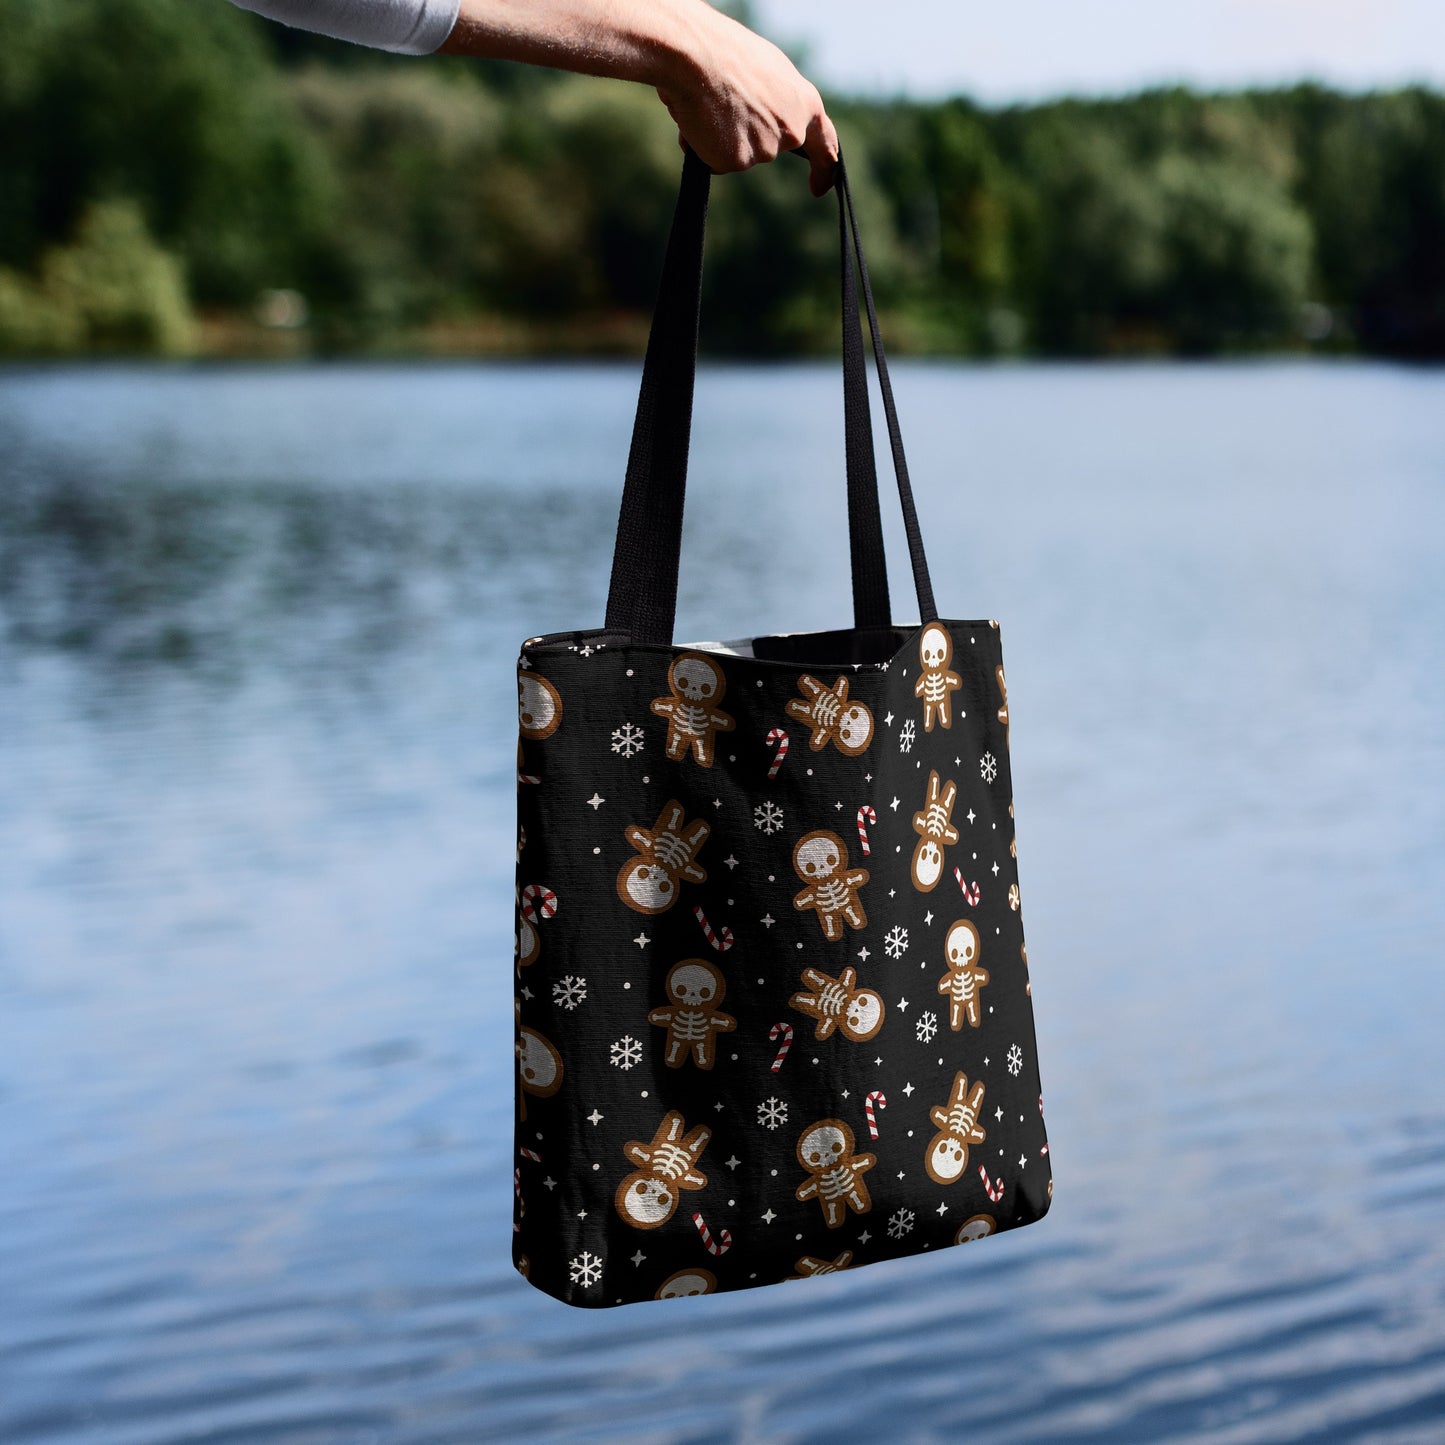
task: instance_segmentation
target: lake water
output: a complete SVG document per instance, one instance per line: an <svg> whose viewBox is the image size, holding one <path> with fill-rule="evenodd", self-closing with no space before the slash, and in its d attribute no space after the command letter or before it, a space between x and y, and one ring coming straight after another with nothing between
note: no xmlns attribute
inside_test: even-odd
<svg viewBox="0 0 1445 1445"><path fill-rule="evenodd" d="M1445 1421L1445 371L1354 365L898 367L900 402L942 612L1001 618L1008 669L1020 864L1056 1195L1044 1222L981 1245L782 1289L592 1314L536 1294L510 1268L514 657L525 635L599 623L637 375L630 365L11 368L0 382L0 1441L19 1442L931 1441L1441 1441ZM847 622L838 383L833 367L707 368L701 377L679 635L716 637Z"/></svg>

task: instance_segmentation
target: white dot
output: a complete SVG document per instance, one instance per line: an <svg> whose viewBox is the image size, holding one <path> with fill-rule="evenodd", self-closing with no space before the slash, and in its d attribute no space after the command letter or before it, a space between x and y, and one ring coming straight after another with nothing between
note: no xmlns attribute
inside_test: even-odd
<svg viewBox="0 0 1445 1445"><path fill-rule="evenodd" d="M728 1202L730 1207L736 1207L736 1200L731 1198Z"/></svg>
<svg viewBox="0 0 1445 1445"><path fill-rule="evenodd" d="M731 898L727 899L728 906L735 906L735 900Z"/></svg>
<svg viewBox="0 0 1445 1445"><path fill-rule="evenodd" d="M626 670L626 676L630 677L634 676L634 670L630 668Z"/></svg>
<svg viewBox="0 0 1445 1445"><path fill-rule="evenodd" d="M594 1163L592 1167L593 1167L594 1171L600 1170L600 1163Z"/></svg>
<svg viewBox="0 0 1445 1445"><path fill-rule="evenodd" d="M804 944L800 941L796 945L799 950L801 950L804 948Z"/></svg>
<svg viewBox="0 0 1445 1445"><path fill-rule="evenodd" d="M809 767L806 771L807 776L813 776L814 770Z"/></svg>
<svg viewBox="0 0 1445 1445"><path fill-rule="evenodd" d="M760 678L756 683L757 687L762 688L764 684Z"/></svg>
<svg viewBox="0 0 1445 1445"><path fill-rule="evenodd" d="M737 1061L739 1056L735 1052L731 1057L731 1061Z"/></svg>
<svg viewBox="0 0 1445 1445"><path fill-rule="evenodd" d="M736 755L729 755L729 762L736 762Z"/></svg>
<svg viewBox="0 0 1445 1445"><path fill-rule="evenodd" d="M778 1172L775 1168L771 1173L772 1177L776 1177Z"/></svg>
<svg viewBox="0 0 1445 1445"><path fill-rule="evenodd" d="M644 776L642 780L645 784L650 782L650 777Z"/></svg>
<svg viewBox="0 0 1445 1445"><path fill-rule="evenodd" d="M801 1241L804 1237L803 1233L798 1233L795 1237L796 1240Z"/></svg>
<svg viewBox="0 0 1445 1445"><path fill-rule="evenodd" d="M544 1138L542 1132L538 1131L535 1136L538 1141L540 1141Z"/></svg>
<svg viewBox="0 0 1445 1445"><path fill-rule="evenodd" d="M913 1137L915 1132L911 1129L907 1131L907 1137Z"/></svg>
<svg viewBox="0 0 1445 1445"><path fill-rule="evenodd" d="M647 1090L643 1090L640 1095L643 1099L649 1097Z"/></svg>
<svg viewBox="0 0 1445 1445"><path fill-rule="evenodd" d="M626 990L630 990L631 985L630 982L624 982L623 987Z"/></svg>
<svg viewBox="0 0 1445 1445"><path fill-rule="evenodd" d="M765 984L765 978L760 977L757 982L761 985Z"/></svg>
<svg viewBox="0 0 1445 1445"><path fill-rule="evenodd" d="M593 848L594 855L600 854L601 850L600 846Z"/></svg>

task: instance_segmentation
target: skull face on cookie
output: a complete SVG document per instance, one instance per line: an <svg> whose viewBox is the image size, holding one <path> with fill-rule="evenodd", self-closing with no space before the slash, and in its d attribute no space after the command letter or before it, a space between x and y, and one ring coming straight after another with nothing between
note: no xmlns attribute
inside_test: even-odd
<svg viewBox="0 0 1445 1445"><path fill-rule="evenodd" d="M811 730L809 745L816 752L831 742L846 756L857 756L866 750L874 735L874 720L870 709L858 700L849 701L849 680L839 676L831 689L807 674L799 677L799 688L803 696L789 701L786 709L789 715L807 724Z"/></svg>
<svg viewBox="0 0 1445 1445"><path fill-rule="evenodd" d="M666 987L669 1003L648 1013L649 1023L667 1029L665 1061L669 1067L678 1068L689 1058L701 1069L711 1070L716 1058L715 1034L735 1029L736 1019L718 1010L727 989L721 970L703 959L688 959L674 966L667 976Z"/></svg>
<svg viewBox="0 0 1445 1445"><path fill-rule="evenodd" d="M807 991L794 993L789 1006L816 1020L814 1037L818 1042L827 1039L836 1030L851 1042L865 1042L872 1039L882 1027L885 1011L883 1000L875 990L856 987L856 969L846 967L838 978L834 978L821 970L809 967L803 970L802 979Z"/></svg>
<svg viewBox="0 0 1445 1445"><path fill-rule="evenodd" d="M935 1182L942 1185L952 1184L961 1178L967 1166L970 1145L984 1142L987 1134L978 1124L985 1088L981 1080L970 1088L965 1074L958 1071L947 1103L930 1109L930 1118L939 1131L931 1143L925 1158L925 1170Z"/></svg>
<svg viewBox="0 0 1445 1445"><path fill-rule="evenodd" d="M912 827L919 837L912 859L912 879L915 889L928 893L939 883L944 871L944 846L958 843L959 834L951 822L951 814L957 795L956 785L951 781L944 786L937 771L931 771L923 809L912 818Z"/></svg>
<svg viewBox="0 0 1445 1445"><path fill-rule="evenodd" d="M712 1294L717 1288L716 1276L704 1268L688 1268L675 1273L662 1283L653 1298L662 1300Z"/></svg>
<svg viewBox="0 0 1445 1445"><path fill-rule="evenodd" d="M996 1232L997 1226L993 1218L985 1213L973 1216L961 1225L955 1235L955 1244L962 1244L976 1241Z"/></svg>
<svg viewBox="0 0 1445 1445"><path fill-rule="evenodd" d="M924 731L933 731L935 719L946 729L952 727L951 694L962 686L962 678L949 668L953 652L952 638L942 624L935 622L924 628L919 641L919 654L922 671L915 684L914 694L924 701Z"/></svg>
<svg viewBox="0 0 1445 1445"><path fill-rule="evenodd" d="M525 1096L550 1097L560 1089L564 1076L563 1060L555 1045L538 1031L527 1027L519 1027L516 1045L520 1086L519 1101L521 1117L526 1118Z"/></svg>
<svg viewBox="0 0 1445 1445"><path fill-rule="evenodd" d="M540 675L524 671L519 673L519 725L522 736L533 741L546 739L556 732L561 723L563 710L561 695L552 683Z"/></svg>
<svg viewBox="0 0 1445 1445"><path fill-rule="evenodd" d="M652 830L633 824L625 830L625 837L639 855L623 864L617 878L616 892L622 902L639 913L654 915L665 912L677 902L682 881L702 883L708 875L694 860L712 831L710 825L699 819L687 824L682 805L673 799L665 805Z"/></svg>
<svg viewBox="0 0 1445 1445"><path fill-rule="evenodd" d="M849 869L847 848L839 836L827 830L817 830L802 837L794 847L793 864L798 876L807 886L794 897L794 906L796 910L815 909L826 940L834 942L843 936L842 920L855 929L866 927L867 919L858 891L870 878L867 869Z"/></svg>
<svg viewBox="0 0 1445 1445"><path fill-rule="evenodd" d="M669 694L651 701L651 711L669 720L665 751L670 760L679 761L691 754L702 767L711 767L714 759L714 734L732 730L735 725L734 717L716 708L726 690L726 679L717 661L699 653L684 653L674 659L668 671Z"/></svg>
<svg viewBox="0 0 1445 1445"><path fill-rule="evenodd" d="M849 1124L837 1119L825 1119L810 1125L799 1138L796 1151L799 1164L811 1176L794 1191L799 1201L815 1197L821 1206L827 1226L835 1229L843 1224L849 1211L862 1215L872 1209L872 1201L862 1175L877 1162L873 1154L854 1154L855 1140Z"/></svg>
<svg viewBox="0 0 1445 1445"><path fill-rule="evenodd" d="M654 1229L667 1222L676 1210L681 1190L697 1190L706 1187L707 1179L697 1167L697 1162L712 1134L704 1125L687 1132L682 1113L672 1109L665 1115L649 1145L630 1140L623 1149L627 1157L637 1167L620 1182L614 1194L614 1206L622 1221L638 1229Z"/></svg>
<svg viewBox="0 0 1445 1445"><path fill-rule="evenodd" d="M989 973L977 965L982 944L976 927L970 920L957 920L949 928L945 941L947 970L938 983L937 993L947 996L950 1002L950 1026L953 1031L961 1031L965 1022L976 1029L981 1024L980 989L989 982Z"/></svg>

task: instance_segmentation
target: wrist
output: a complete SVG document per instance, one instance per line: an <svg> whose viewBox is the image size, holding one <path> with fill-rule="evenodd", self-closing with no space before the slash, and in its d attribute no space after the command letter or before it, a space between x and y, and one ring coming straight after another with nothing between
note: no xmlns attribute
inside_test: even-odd
<svg viewBox="0 0 1445 1445"><path fill-rule="evenodd" d="M695 91L704 81L708 72L708 58L714 46L713 32L718 23L727 19L704 0L675 0L661 9L666 18L656 31L647 36L646 83L660 90L673 93Z"/></svg>

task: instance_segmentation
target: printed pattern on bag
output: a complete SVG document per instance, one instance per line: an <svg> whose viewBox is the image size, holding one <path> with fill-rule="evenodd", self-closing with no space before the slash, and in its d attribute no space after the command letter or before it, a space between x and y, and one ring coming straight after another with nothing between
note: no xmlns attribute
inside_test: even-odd
<svg viewBox="0 0 1445 1445"><path fill-rule="evenodd" d="M1008 758L1010 721L997 628L988 622L935 622L897 635L888 662L842 663L808 638L759 640L759 657L608 643L595 632L529 640L519 666L517 933L517 1102L513 1260L533 1285L584 1307L668 1299L813 1278L976 1240L1042 1217L1052 1196L1021 915Z"/></svg>

